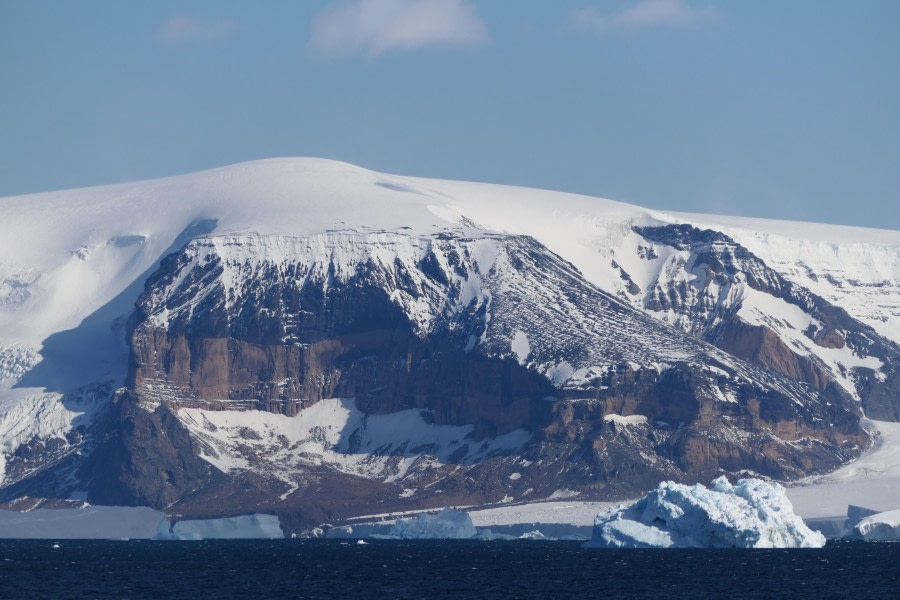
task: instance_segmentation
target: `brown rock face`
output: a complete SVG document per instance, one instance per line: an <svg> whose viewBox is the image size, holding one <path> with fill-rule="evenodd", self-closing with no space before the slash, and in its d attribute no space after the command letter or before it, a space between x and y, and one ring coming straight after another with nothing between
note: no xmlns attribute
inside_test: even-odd
<svg viewBox="0 0 900 600"><path fill-rule="evenodd" d="M687 258L679 258L678 268L691 274L690 278L662 278L644 297L646 309L679 315L677 322L679 327L712 343L733 355L803 382L830 395L838 393L836 379L840 377L852 380L867 416L878 419L895 420L900 416L900 395L893 393L900 385L900 349L895 343L880 336L870 327L852 318L847 312L800 286L788 281L748 250L721 232L679 223L656 227L634 227L635 231L649 241L691 253ZM827 365L817 357L796 351L780 339L778 333L768 326L751 325L738 318L743 294L733 292L744 288L768 295L773 301L787 304L809 316L813 322L803 333L816 346L832 349L844 349L857 356L875 358L882 364L878 373L871 369L846 367L840 364Z"/></svg>
<svg viewBox="0 0 900 600"><path fill-rule="evenodd" d="M871 371L864 381L864 391L866 399L866 415L870 418L877 420L900 422L900 406L897 401L900 396L900 373L893 373L883 379L875 376Z"/></svg>
<svg viewBox="0 0 900 600"><path fill-rule="evenodd" d="M715 341L716 345L734 356L756 363L792 378L808 383L818 390L823 391L835 383L829 374L811 360L792 351L779 337L776 333L767 327L747 324L737 317L732 317L721 326Z"/></svg>
<svg viewBox="0 0 900 600"><path fill-rule="evenodd" d="M698 481L723 473L751 472L784 479L832 469L867 445L856 404L764 330L735 324L723 334L723 346L769 368L752 367L682 333L672 330L591 287L572 267L531 240L512 239L506 262L480 274L481 295L450 310L428 297L465 298L477 266L464 247L421 252L415 263L375 266L371 259L357 264L350 276L336 277L339 267L283 262L238 263L241 279L223 276L224 260L216 256L204 262L186 252L171 256L148 282L131 325L132 363L128 387L107 418L104 436L80 472L94 501L162 506L183 515L212 516L258 511L276 512L295 529L364 513L546 497L561 489L578 491L586 498L626 498L663 480ZM223 474L199 455L217 457L213 442L224 434L210 424L188 431L180 409L268 411L293 418L325 399L349 398L363 421L346 429L328 452L357 454L366 419L415 409L430 426L468 427L458 451L444 456L429 442L394 448L387 439L368 449L373 463L392 465L384 472L342 471L339 464L303 459L311 444L328 438L322 427L299 442L249 426L234 430L228 446L247 466ZM507 434L521 441L480 455L472 452ZM690 360L657 364L654 343ZM278 474L279 461L299 457L293 478ZM427 303L433 320L426 330L414 319ZM818 383L821 393L781 375L778 371ZM592 374L564 387L561 382L577 369ZM649 357L642 368L616 357ZM510 341L525 336L527 349ZM404 312L398 298L415 308Z"/></svg>
<svg viewBox="0 0 900 600"><path fill-rule="evenodd" d="M137 398L127 392L118 397L106 419L104 430L106 434L80 470L80 478L85 481L90 492L90 499L93 503L124 506L147 505L159 509L163 509L181 499L192 490L219 484L227 478L200 457L198 450L187 431L167 406L163 405L150 412L138 405Z"/></svg>
<svg viewBox="0 0 900 600"><path fill-rule="evenodd" d="M451 425L474 424L480 436L504 434L517 429L539 427L549 419L549 408L545 398L557 392L544 378L510 360L497 359L463 351L449 343L425 343L407 329L380 330L342 335L301 346L268 346L235 339L186 339L180 335L171 338L164 332L136 336L134 347L139 351L134 374L134 387L147 397L155 395L154 388L165 390L166 400L175 400L177 405L225 408L239 406L292 415L324 398L354 398L361 409L378 415L412 408L429 410L436 424Z"/></svg>
<svg viewBox="0 0 900 600"><path fill-rule="evenodd" d="M557 413L557 420L551 428L570 428L572 423L596 420L599 415L641 415L647 417L647 428L655 453L672 461L680 472L701 480L722 472L752 471L775 479L792 479L809 472L829 470L853 455L857 448L867 446L868 438L859 428L858 414L853 412L854 402L845 395L836 398L834 404L808 407L802 406L781 395L769 392L749 383L740 386L734 393L735 400L724 402L703 392L711 383L705 375L693 372L685 366L677 366L655 378L649 369L632 373L626 368L596 402L583 408L576 407ZM820 427L822 421L830 423L827 428Z"/></svg>

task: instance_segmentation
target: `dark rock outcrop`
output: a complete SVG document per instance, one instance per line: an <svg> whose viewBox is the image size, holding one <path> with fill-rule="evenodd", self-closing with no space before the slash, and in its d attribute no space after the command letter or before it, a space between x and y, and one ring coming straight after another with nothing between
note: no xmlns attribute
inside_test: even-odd
<svg viewBox="0 0 900 600"><path fill-rule="evenodd" d="M167 405L160 405L152 412L140 406L137 398L130 392L125 391L116 398L102 428L104 434L78 474L86 484L91 502L101 504L127 506L147 505L159 509L164 509L190 492L202 487L213 486L225 479L224 475L202 459L188 432Z"/></svg>
<svg viewBox="0 0 900 600"><path fill-rule="evenodd" d="M634 231L650 242L690 253L680 266L691 278L662 279L645 295L644 306L651 311L680 315L676 322L681 328L712 343L736 357L755 363L808 384L818 390L835 394L839 378L848 379L858 395L864 410L870 418L895 421L900 417L900 394L893 393L900 388L900 349L897 344L879 335L869 326L851 317L847 312L783 277L751 252L723 233L686 224L634 227ZM791 327L770 316L766 324L746 323L739 314L743 300L738 291L742 285L803 311L813 322L802 333L815 346L827 349L844 349L854 356L875 358L882 365L878 371L863 367L847 367L839 363L830 365L814 355L790 346L779 334L777 327Z"/></svg>

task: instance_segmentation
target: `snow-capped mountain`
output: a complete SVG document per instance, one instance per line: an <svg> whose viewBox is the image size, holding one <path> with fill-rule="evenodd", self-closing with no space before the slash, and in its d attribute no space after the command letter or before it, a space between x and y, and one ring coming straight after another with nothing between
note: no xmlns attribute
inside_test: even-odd
<svg viewBox="0 0 900 600"><path fill-rule="evenodd" d="M692 481L729 471L791 478L835 468L869 443L859 424L860 408L879 418L899 418L897 287L900 280L900 232L670 214L606 200L524 188L398 177L319 159L276 159L153 181L0 199L0 458L3 496L84 497L102 503L168 506L182 514L224 515L261 509L278 512L287 528L386 508L547 498L558 491L613 498L648 489L662 478Z"/></svg>

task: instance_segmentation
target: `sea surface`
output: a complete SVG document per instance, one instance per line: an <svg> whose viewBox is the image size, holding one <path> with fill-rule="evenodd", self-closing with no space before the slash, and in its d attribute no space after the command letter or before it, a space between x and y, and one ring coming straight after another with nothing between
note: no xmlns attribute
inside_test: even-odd
<svg viewBox="0 0 900 600"><path fill-rule="evenodd" d="M900 598L900 543L841 542L816 550L583 550L577 542L525 541L373 541L361 546L352 541L312 540L216 540L192 542L0 540L0 597L14 599L37 598L521 598Z"/></svg>

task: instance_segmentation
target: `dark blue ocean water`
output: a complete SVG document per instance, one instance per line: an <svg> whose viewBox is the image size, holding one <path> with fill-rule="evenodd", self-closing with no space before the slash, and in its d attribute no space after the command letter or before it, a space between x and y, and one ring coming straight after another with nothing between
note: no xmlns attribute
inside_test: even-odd
<svg viewBox="0 0 900 600"><path fill-rule="evenodd" d="M530 541L500 542L462 541L374 541L362 546L347 542L314 540L165 542L133 541L60 541L57 549L47 540L0 541L0 595L4 598L571 598L900 598L900 543L837 543L820 550L583 550L578 543Z"/></svg>

